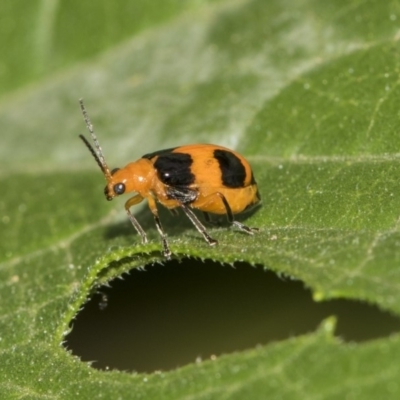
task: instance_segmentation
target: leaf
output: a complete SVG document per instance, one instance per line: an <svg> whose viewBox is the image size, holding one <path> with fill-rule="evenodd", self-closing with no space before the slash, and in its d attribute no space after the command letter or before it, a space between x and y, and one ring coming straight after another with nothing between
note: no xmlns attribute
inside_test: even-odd
<svg viewBox="0 0 400 400"><path fill-rule="evenodd" d="M0 40L2 51L2 68L0 72L0 90L1 94L39 80L51 73L65 69L75 63L105 51L140 32L150 27L154 27L170 19L186 10L195 9L200 5L215 2L219 0L204 0L200 2L193 0L182 2L175 0L167 0L155 2L148 2L144 0L137 0L133 2L126 2L119 0L112 3L96 4L87 0L82 1L72 0L67 3L49 0L25 2L20 0L3 2L0 18ZM23 7L24 13L19 12Z"/></svg>
<svg viewBox="0 0 400 400"><path fill-rule="evenodd" d="M93 159L76 136L85 129L76 99L83 97L109 163L121 166L155 149L194 142L212 142L238 149L251 161L264 203L245 223L262 228L254 238L221 228L209 231L221 242L218 249L206 247L189 223L162 218L175 256L208 258L229 264L243 260L304 281L318 300L339 297L365 300L398 315L400 310L399 192L397 184L400 141L399 137L398 86L399 52L397 21L400 8L396 2L303 1L288 6L278 1L221 1L217 3L194 2L187 13L171 6L168 19L156 12L136 30L123 27L117 35L102 32L103 42L94 52L86 49L97 39L91 24L89 39L74 49L75 38L66 44L56 42L60 48L47 75L27 66L4 92L0 110L1 139L0 154L2 190L0 244L0 398L211 398L294 399L343 398L354 399L399 398L399 365L393 362L400 356L400 335L360 344L345 344L333 336L334 320L328 319L313 333L166 372L147 375L95 370L60 347L72 320L97 285L132 269L161 260L159 238L147 210L138 215L152 242L144 246L126 222L121 201L112 206L102 198L103 181ZM60 37L67 37L76 15L83 16L84 4L72 15L73 6L61 14ZM8 67L33 58L23 54L28 44L17 36L20 54L6 53ZM48 48L40 46L38 65L49 59ZM116 6L114 22L125 14ZM49 26L57 25L43 17ZM83 63L93 53L98 55Z"/></svg>

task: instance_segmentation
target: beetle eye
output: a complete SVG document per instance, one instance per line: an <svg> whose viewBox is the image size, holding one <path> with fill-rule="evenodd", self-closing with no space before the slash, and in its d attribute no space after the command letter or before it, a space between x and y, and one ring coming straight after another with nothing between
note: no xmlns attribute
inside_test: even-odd
<svg viewBox="0 0 400 400"><path fill-rule="evenodd" d="M114 189L115 194L120 195L124 193L125 191L125 185L122 183L118 183L113 186L113 191Z"/></svg>
<svg viewBox="0 0 400 400"><path fill-rule="evenodd" d="M113 175L121 168L115 168L111 170L111 175Z"/></svg>

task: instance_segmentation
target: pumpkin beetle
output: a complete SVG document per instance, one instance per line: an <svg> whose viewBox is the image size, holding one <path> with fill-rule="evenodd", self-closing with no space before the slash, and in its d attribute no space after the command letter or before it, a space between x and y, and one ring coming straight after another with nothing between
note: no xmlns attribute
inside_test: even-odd
<svg viewBox="0 0 400 400"><path fill-rule="evenodd" d="M93 156L104 175L107 183L104 192L107 200L111 201L114 197L127 193L135 194L125 202L125 209L131 222L136 230L141 236L143 244L148 242L146 233L130 211L131 207L146 199L155 221L156 227L161 238L163 249L163 254L167 259L171 259L171 252L162 226L158 214L156 201L175 213L177 208L181 208L209 245L214 246L219 242L208 235L206 229L192 210L192 208L202 211L207 222L212 222L208 213L226 215L229 223L251 235L259 229L249 227L234 219L234 215L247 210L260 203L260 194L250 166L246 159L236 152L220 146L209 144L187 145L154 152L143 156L139 160L130 163L121 169L117 168L110 170L106 162L85 107L81 98L80 106L87 127L95 147L83 135L79 135Z"/></svg>

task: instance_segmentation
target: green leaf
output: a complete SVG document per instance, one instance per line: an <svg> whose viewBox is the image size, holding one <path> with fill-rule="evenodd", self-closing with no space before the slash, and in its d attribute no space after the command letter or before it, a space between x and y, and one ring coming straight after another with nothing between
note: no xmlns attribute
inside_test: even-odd
<svg viewBox="0 0 400 400"><path fill-rule="evenodd" d="M67 2L48 0L33 0L28 3L23 0L3 0L0 18L0 42L2 50L2 67L0 71L0 94L22 87L28 83L66 69L75 63L110 49L142 31L161 24L186 10L195 9L202 5L220 0L187 0L183 2L176 0L153 1L139 0L132 2L117 0L111 3L105 2L98 4L85 0L71 0Z"/></svg>
<svg viewBox="0 0 400 400"><path fill-rule="evenodd" d="M220 243L217 249L208 247L189 223L161 215L175 258L197 257L227 263L243 260L301 280L313 291L314 299L349 298L366 301L398 315L400 311L399 150L399 85L398 2L305 0L288 5L278 1L223 1L191 1L183 8L178 1L156 2L133 21L127 17L135 12L115 2L110 11L86 2L67 3L31 2L29 12L19 13L22 4L6 2L1 32L14 32L6 48L1 75L4 90L0 110L1 141L0 152L2 197L0 201L0 398L149 398L272 399L399 398L400 334L361 344L347 344L334 337L334 319L325 320L314 333L162 372L147 374L95 370L60 346L71 327L72 320L96 286L132 269L162 260L159 239L148 209L137 215L151 240L146 246L126 222L122 199L110 205L101 194L104 181L90 154L76 136L85 130L77 100L83 97L110 166L122 166L148 152L167 147L196 142L218 143L241 151L252 163L264 205L246 219L246 223L261 229L253 238L228 229L209 229Z"/></svg>

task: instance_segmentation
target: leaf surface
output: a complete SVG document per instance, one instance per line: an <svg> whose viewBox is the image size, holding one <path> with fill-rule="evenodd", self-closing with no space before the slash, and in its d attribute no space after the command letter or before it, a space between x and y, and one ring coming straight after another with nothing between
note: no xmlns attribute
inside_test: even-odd
<svg viewBox="0 0 400 400"><path fill-rule="evenodd" d="M110 166L121 166L153 150L197 142L216 143L237 149L251 161L264 203L245 223L262 229L253 237L217 227L209 230L220 243L218 248L208 248L188 222L161 214L176 258L196 257L230 263L243 260L304 281L318 300L340 297L367 301L398 315L400 311L399 156L399 86L398 3L366 1L303 1L295 3L254 1L193 2L192 10L170 9L170 19L162 24L155 14L141 29L101 35L111 43L89 53L95 30L91 25L89 40L71 56L72 41L55 54L53 62L57 65L46 78L36 79L35 64L29 72L16 72L15 82L4 93L0 107L1 144L0 151L2 198L0 202L0 398L43 399L95 398L200 399L274 399L399 398L400 335L361 344L347 344L334 337L334 320L328 318L314 333L193 364L171 371L147 375L115 371L97 371L64 350L60 344L70 328L71 321L95 286L130 270L161 260L159 238L148 210L138 208L138 218L152 240L144 246L124 218L122 199L112 204L105 202L102 193L104 183L98 168L77 136L85 130L76 99L83 97ZM72 4L63 14L58 37L66 37L71 22L75 20ZM49 54L44 51L37 63L43 65ZM15 37L22 49L28 44ZM10 64L19 60L9 53ZM84 16L83 8L75 15Z"/></svg>

